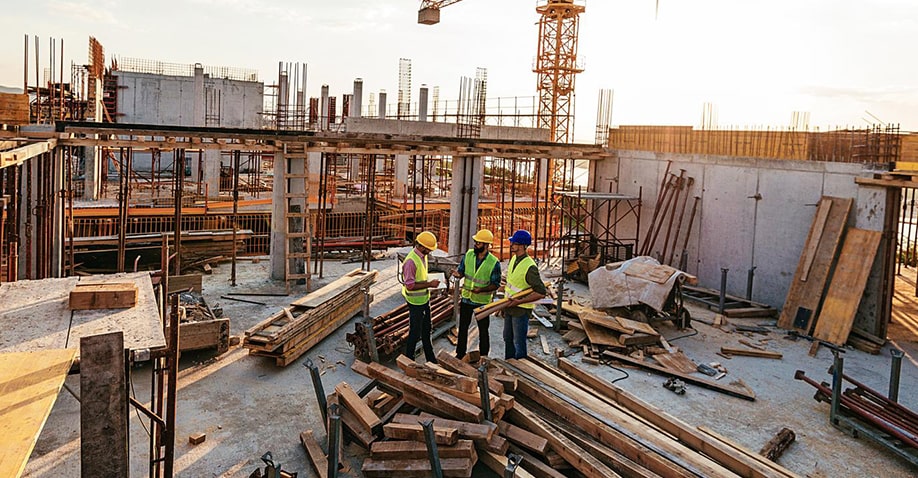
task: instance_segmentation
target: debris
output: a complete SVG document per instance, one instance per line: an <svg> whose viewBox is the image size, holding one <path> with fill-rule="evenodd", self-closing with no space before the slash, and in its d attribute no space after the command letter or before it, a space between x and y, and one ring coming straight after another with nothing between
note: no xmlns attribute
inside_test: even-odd
<svg viewBox="0 0 918 478"><path fill-rule="evenodd" d="M776 461L790 445L794 442L796 437L794 432L788 428L784 427L774 437L767 442L759 452L760 455L772 461Z"/></svg>
<svg viewBox="0 0 918 478"><path fill-rule="evenodd" d="M202 433L198 433L196 434L190 435L188 440L191 445L197 445L204 442L206 438L206 434Z"/></svg>
<svg viewBox="0 0 918 478"><path fill-rule="evenodd" d="M663 387L668 389L672 391L678 395L685 395L685 384L681 380L674 378L669 378L663 383Z"/></svg>

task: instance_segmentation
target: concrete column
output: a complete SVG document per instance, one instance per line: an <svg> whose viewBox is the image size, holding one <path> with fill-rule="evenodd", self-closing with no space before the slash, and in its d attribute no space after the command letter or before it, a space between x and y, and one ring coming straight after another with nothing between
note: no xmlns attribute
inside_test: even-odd
<svg viewBox="0 0 918 478"><path fill-rule="evenodd" d="M349 116L350 117L358 118L362 116L362 96L363 82L362 78L358 78L354 80L353 92L353 96L350 107Z"/></svg>
<svg viewBox="0 0 918 478"><path fill-rule="evenodd" d="M86 147L84 151L84 186L83 199L93 201L98 200L100 196L102 175L104 171L102 167L101 149L97 147ZM104 105L102 101L103 91L101 79L94 79L92 84L88 87L95 89L95 117L90 119L96 122L102 122ZM94 138L98 138L98 135L93 135Z"/></svg>
<svg viewBox="0 0 918 478"><path fill-rule="evenodd" d="M219 196L220 177L220 173L222 157L219 150L208 149L203 152L203 179L206 195L209 197L215 197ZM197 167L197 162L192 160L193 170Z"/></svg>
<svg viewBox="0 0 918 478"><path fill-rule="evenodd" d="M203 66L200 64L195 64L194 69L193 96L194 100L193 109L193 116L191 126L205 126L205 99L204 76Z"/></svg>
<svg viewBox="0 0 918 478"><path fill-rule="evenodd" d="M473 157L454 157L452 164L451 202L450 213L449 248L448 255L459 255L469 248L471 243L471 237L476 231L478 220L478 205L483 164L481 158Z"/></svg>
<svg viewBox="0 0 918 478"><path fill-rule="evenodd" d="M329 125L329 86L326 84L321 86L320 111L319 121L320 125L319 129L323 131L328 129Z"/></svg>
<svg viewBox="0 0 918 478"><path fill-rule="evenodd" d="M64 187L64 159L63 148L56 148L53 154L53 167L52 190L54 191L51 208L51 212L53 220L52 231L52 238L53 236L51 255L51 271L52 277L63 277L63 251L65 242L64 237L63 212L65 207L62 194Z"/></svg>
<svg viewBox="0 0 918 478"><path fill-rule="evenodd" d="M418 121L423 122L427 122L428 96L428 89L427 85L423 85L420 87L419 98Z"/></svg>
<svg viewBox="0 0 918 478"><path fill-rule="evenodd" d="M386 92L383 90L381 90L378 97L379 103L379 110L378 119L385 119L386 115Z"/></svg>
<svg viewBox="0 0 918 478"><path fill-rule="evenodd" d="M406 155L396 155L394 161L394 172L396 189L392 192L394 197L405 197L405 188L411 185L409 173L410 163L410 156Z"/></svg>
<svg viewBox="0 0 918 478"><path fill-rule="evenodd" d="M269 250L270 260L271 278L275 280L283 280L285 275L284 223L286 210L284 194L286 181L283 179L287 160L285 150L278 150L275 154L273 170L274 178L272 190L272 206L270 248Z"/></svg>

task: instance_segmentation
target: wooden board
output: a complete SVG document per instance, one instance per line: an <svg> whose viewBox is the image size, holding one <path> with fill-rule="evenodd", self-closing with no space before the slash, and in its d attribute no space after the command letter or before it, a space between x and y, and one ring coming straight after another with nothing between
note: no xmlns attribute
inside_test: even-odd
<svg viewBox="0 0 918 478"><path fill-rule="evenodd" d="M697 366L680 351L674 354L668 353L651 355L652 359L659 363L664 367L671 370L685 374L697 372Z"/></svg>
<svg viewBox="0 0 918 478"><path fill-rule="evenodd" d="M136 305L137 295L137 287L132 281L112 283L78 283L70 293L69 300L69 306L71 310L119 309L132 307Z"/></svg>
<svg viewBox="0 0 918 478"><path fill-rule="evenodd" d="M312 430L306 430L300 434L300 441L306 452L310 462L318 478L327 478L327 458L321 447L316 439Z"/></svg>
<svg viewBox="0 0 918 478"><path fill-rule="evenodd" d="M650 325L646 323L616 316L615 319L623 327L627 329L626 333L631 334L638 332L650 335L659 335L659 332Z"/></svg>
<svg viewBox="0 0 918 478"><path fill-rule="evenodd" d="M354 414L366 431L370 432L381 423L380 419L372 410L362 398L357 395L350 385L345 382L341 382L334 388L337 394L340 402Z"/></svg>
<svg viewBox="0 0 918 478"><path fill-rule="evenodd" d="M828 208L828 213L817 212L806 242L777 325L785 329L792 329L809 335L816 317L824 292L829 273L834 261L853 201L851 198L839 198L825 196L820 202L820 209ZM824 227L820 227L820 214L827 214ZM814 250L812 262L807 258Z"/></svg>
<svg viewBox="0 0 918 478"><path fill-rule="evenodd" d="M168 280L169 284L169 292L179 291L191 289L193 292L202 293L202 274L186 274L184 275L177 275L169 276Z"/></svg>
<svg viewBox="0 0 918 478"><path fill-rule="evenodd" d="M654 265L637 262L633 262L625 269L624 274L630 276L639 278L661 284L667 282L672 275L678 271L672 267L665 265Z"/></svg>
<svg viewBox="0 0 918 478"><path fill-rule="evenodd" d="M180 351L186 351L216 348L218 355L228 351L229 343L230 319L222 319L186 322L180 324L180 332L179 347ZM166 331L170 330L167 326Z"/></svg>
<svg viewBox="0 0 918 478"><path fill-rule="evenodd" d="M3 382L0 386L0 450L0 477L19 477L23 471L31 453L69 371L76 353L75 349L49 349L40 351L26 352L0 353L0 368L3 372Z"/></svg>
<svg viewBox="0 0 918 478"><path fill-rule="evenodd" d="M432 476L431 466L428 459L406 460L378 460L367 457L362 466L363 475L368 478L380 478L403 477L407 478L416 477L427 477ZM474 464L471 460L462 458L448 458L440 460L443 477L470 478Z"/></svg>
<svg viewBox="0 0 918 478"><path fill-rule="evenodd" d="M25 125L30 123L30 117L29 96L26 94L0 93L0 124L17 125Z"/></svg>
<svg viewBox="0 0 918 478"><path fill-rule="evenodd" d="M851 228L848 231L821 310L817 319L813 337L837 345L843 345L848 339L882 236L882 232Z"/></svg>
<svg viewBox="0 0 918 478"><path fill-rule="evenodd" d="M544 456L549 449L548 441L544 438L507 422L508 421L502 421L497 424L501 435L513 443L538 454Z"/></svg>
<svg viewBox="0 0 918 478"><path fill-rule="evenodd" d="M624 345L618 340L618 335L610 330L600 326L598 326L589 320L583 320L582 324L587 337L591 344L596 345L602 345L620 348Z"/></svg>
<svg viewBox="0 0 918 478"><path fill-rule="evenodd" d="M123 334L119 331L109 333L81 337L80 342L80 456L81 476L128 476L130 472L128 394L129 390Z"/></svg>
<svg viewBox="0 0 918 478"><path fill-rule="evenodd" d="M380 460L403 459L428 459L428 450L425 442L409 441L385 441L373 443L370 450L372 458ZM439 458L466 458L476 462L478 456L474 444L471 440L459 440L456 444L451 446L445 445L437 447Z"/></svg>
<svg viewBox="0 0 918 478"><path fill-rule="evenodd" d="M419 424L410 424L388 423L383 426L384 435L388 438L402 440L410 440L420 442L425 442L425 433L423 427ZM455 445L458 441L459 436L457 428L445 428L434 426L433 430L436 444L441 445Z"/></svg>

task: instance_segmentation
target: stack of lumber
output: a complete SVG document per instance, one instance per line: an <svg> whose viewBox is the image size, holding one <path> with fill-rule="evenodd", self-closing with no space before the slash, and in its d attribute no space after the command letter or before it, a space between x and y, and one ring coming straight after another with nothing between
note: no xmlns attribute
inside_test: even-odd
<svg viewBox="0 0 918 478"><path fill-rule="evenodd" d="M585 355L594 358L607 349L614 349L620 351L630 351L640 347L660 345L662 336L650 324L608 314L600 310L573 304L563 304L562 311L570 317L566 324L569 330L561 337L572 347L579 348L586 344Z"/></svg>
<svg viewBox="0 0 918 478"><path fill-rule="evenodd" d="M373 318L373 329L378 356L381 362L389 362L404 351L409 329L408 308L405 302L394 309L378 316ZM432 327L432 338L436 338L442 327L451 321L453 317L453 305L452 298L447 295L434 293L430 302ZM346 339L354 349L355 358L364 361L370 361L369 346L366 324L358 321L355 325L355 332L346 334Z"/></svg>
<svg viewBox="0 0 918 478"><path fill-rule="evenodd" d="M250 354L275 358L278 366L288 365L341 326L352 317L361 311L364 302L362 289L367 288L376 281L377 271L364 271L356 269L329 284L291 303L290 307L286 307L246 331L242 346L250 350Z"/></svg>
<svg viewBox="0 0 918 478"><path fill-rule="evenodd" d="M431 422L444 475L450 477L469 477L478 460L502 476L510 449L522 453L551 454L547 440L503 419L515 407L515 398L510 394L517 386L517 379L492 362L489 368L488 390L493 420L485 422L478 385L478 370L441 349L437 354L438 364L418 364L404 355L397 358L398 371L376 363L354 362L353 370L373 380L363 396L344 383L338 384L328 403L339 403L344 436L371 452L362 467L363 474L368 477L409 476L431 476L422 423ZM561 476L535 459L522 466L548 469L552 474L540 476ZM519 469L516 476L525 477L531 476L525 469Z"/></svg>
<svg viewBox="0 0 918 478"><path fill-rule="evenodd" d="M855 319L873 266L881 243L882 232L847 227L847 221L853 203L853 199L824 196L819 203L778 323L780 327L793 330L805 335L811 335L815 339L809 355L815 355L820 341L840 346L848 342L853 346L872 353L877 349L876 342L882 342L881 336L885 336L885 324L875 322L872 330L859 330L855 328ZM851 338L852 332L867 339Z"/></svg>
<svg viewBox="0 0 918 478"><path fill-rule="evenodd" d="M797 476L791 472L759 455L695 428L584 370L569 360L559 359L559 368L531 359L500 361L499 365L518 378L518 389L514 392L515 406L504 416L504 421L545 440L548 444L544 452L527 448L523 467L530 459L549 471L538 476L563 476L551 471L568 467L576 469L576 475L590 478L663 476L668 477L723 477L772 478Z"/></svg>

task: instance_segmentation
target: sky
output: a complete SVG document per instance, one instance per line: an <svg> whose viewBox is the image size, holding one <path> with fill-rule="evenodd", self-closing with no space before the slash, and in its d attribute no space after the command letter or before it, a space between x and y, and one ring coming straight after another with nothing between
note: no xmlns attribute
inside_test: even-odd
<svg viewBox="0 0 918 478"><path fill-rule="evenodd" d="M588 0L580 22L579 59L585 69L576 79L575 141L593 142L599 89L614 90L612 125L700 125L705 104L713 105L718 126L725 128L772 128L789 126L795 111L809 116L809 128L866 127L879 122L899 125L903 131L918 131L918 0L659 0L659 15L655 17L655 0ZM354 78L364 79L364 106L370 93L386 90L391 104L397 95L399 58L412 60L412 100L421 84L440 87L440 99L458 99L461 76L473 77L478 66L488 70L488 97L534 97L537 77L532 71L537 45L537 0L465 0L442 9L440 25L417 25L418 0L161 0L156 2L120 0L32 0L28 2L7 2L0 10L0 86L22 87L24 34L40 37L41 65L47 65L50 38L64 39L65 64L87 62L88 36L94 36L104 45L106 54L163 61L256 69L266 85L276 82L278 61L307 63L307 96L319 96L321 84L329 84L332 96L351 92Z"/></svg>

